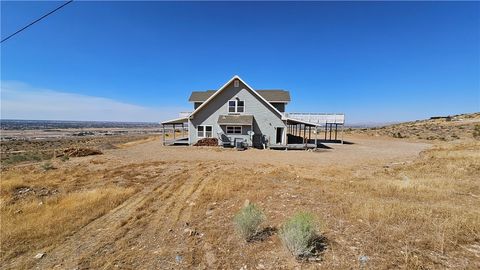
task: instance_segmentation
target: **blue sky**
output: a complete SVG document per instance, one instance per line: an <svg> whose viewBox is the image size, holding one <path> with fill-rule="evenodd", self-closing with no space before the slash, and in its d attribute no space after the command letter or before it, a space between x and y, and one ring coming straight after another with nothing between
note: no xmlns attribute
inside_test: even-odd
<svg viewBox="0 0 480 270"><path fill-rule="evenodd" d="M177 116L178 111L191 109L187 99L192 90L215 89L237 74L254 88L283 88L291 91L292 99L286 110L293 112L345 112L349 123L381 122L410 120L440 115L480 111L480 3L473 2L196 2L74 2L1 45L2 118L89 120L158 121ZM56 7L63 2L1 2L1 21L2 38Z"/></svg>

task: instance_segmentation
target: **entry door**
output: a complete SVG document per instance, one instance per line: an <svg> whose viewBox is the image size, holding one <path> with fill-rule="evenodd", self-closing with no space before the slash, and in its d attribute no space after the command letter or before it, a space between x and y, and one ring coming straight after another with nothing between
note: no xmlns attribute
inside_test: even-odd
<svg viewBox="0 0 480 270"><path fill-rule="evenodd" d="M276 144L283 144L283 139L284 135L283 137L284 128L282 127L277 127L276 130Z"/></svg>

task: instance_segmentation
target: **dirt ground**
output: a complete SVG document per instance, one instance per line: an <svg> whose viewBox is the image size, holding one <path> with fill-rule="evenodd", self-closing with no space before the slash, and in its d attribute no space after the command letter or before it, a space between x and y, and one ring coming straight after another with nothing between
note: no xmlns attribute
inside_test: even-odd
<svg viewBox="0 0 480 270"><path fill-rule="evenodd" d="M1 269L35 268L42 269L286 269L298 268L311 269L381 268L428 269L443 268L474 269L480 266L479 212L473 206L478 204L479 188L474 176L480 169L477 152L479 144L462 148L463 173L451 191L441 190L439 182L449 167L441 162L434 175L427 159L436 158L446 151L442 146L391 139L349 135L346 144L326 144L326 148L316 151L237 150L203 147L163 146L159 140L147 140L104 151L104 155L74 158L64 162L54 161L55 170L42 171L35 167L12 168L2 173L4 183L2 197L2 219L14 217L19 224L29 212L19 210L24 199L36 208L54 206L72 194L81 191L121 188L122 199L108 203L111 207L96 213L94 209L80 212L89 219L81 220L77 212L66 213L64 218L51 225L47 218L44 224L32 224L36 232L11 224L12 233L3 231ZM318 233L324 237L323 249L314 261L298 261L285 250L275 232L287 218L299 211L309 211L318 217ZM268 217L264 226L271 227L273 233L262 240L247 244L235 234L232 218L247 199L259 205ZM54 195L42 197L26 192L23 198L18 193L19 188L57 190ZM406 178L417 181L409 187ZM428 152L431 147L438 148L433 155ZM38 253L46 254L40 259L33 258Z"/></svg>
<svg viewBox="0 0 480 270"><path fill-rule="evenodd" d="M377 164L383 162L387 164L392 161L399 162L412 159L421 151L430 145L426 143L413 143L385 138L379 139L373 139L367 136L362 136L356 135L347 139L344 144L332 143L325 143L325 148L319 149L315 152L292 150L287 151L281 150L270 150L266 151L257 149L250 149L247 151L238 151L234 149L230 149L206 147L195 147L181 146L163 147L160 140L152 142L138 145L135 147L111 151L104 156L105 160L111 161L117 163L131 163L155 161L173 161L206 162L204 161L230 162L253 165L260 164L279 165L312 166L312 168L326 166L336 165L353 166L361 164Z"/></svg>

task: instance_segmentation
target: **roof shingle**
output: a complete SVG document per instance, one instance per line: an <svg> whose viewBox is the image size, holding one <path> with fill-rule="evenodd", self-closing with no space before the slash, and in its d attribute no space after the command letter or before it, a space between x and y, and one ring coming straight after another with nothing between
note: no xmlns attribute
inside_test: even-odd
<svg viewBox="0 0 480 270"><path fill-rule="evenodd" d="M270 89L268 90L256 90L257 93L261 95L264 99L270 102L290 102L290 96L289 91L285 90L277 89ZM203 102L205 101L217 91L215 90L208 90L204 91L193 91L189 99L189 102Z"/></svg>
<svg viewBox="0 0 480 270"><path fill-rule="evenodd" d="M218 120L219 121L217 121L219 125L252 125L253 121L253 115L219 115Z"/></svg>

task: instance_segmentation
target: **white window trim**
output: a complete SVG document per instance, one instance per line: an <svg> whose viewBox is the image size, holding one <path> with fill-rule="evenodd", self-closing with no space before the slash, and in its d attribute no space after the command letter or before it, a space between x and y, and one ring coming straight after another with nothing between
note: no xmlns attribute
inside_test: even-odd
<svg viewBox="0 0 480 270"><path fill-rule="evenodd" d="M234 125L229 125L225 127L225 130L226 134L231 135L242 135L243 133L243 128L242 126ZM234 131L236 127L237 128L240 127L240 133L234 133L236 132L230 133L228 132L228 128L230 127L233 128Z"/></svg>
<svg viewBox="0 0 480 270"><path fill-rule="evenodd" d="M213 126L211 125L200 125L198 126L197 127L197 137L200 138L213 138ZM211 127L212 136L210 137L206 137L206 127ZM203 127L203 136L200 136L198 135L199 131L199 127Z"/></svg>
<svg viewBox="0 0 480 270"><path fill-rule="evenodd" d="M243 100L231 99L233 100L229 100L227 104L228 105L227 108L227 112L231 114L234 113L245 113L246 109L246 104L245 100ZM243 103L243 112L238 112L238 101L242 101ZM230 112L230 101L234 101L235 103L235 107L234 105L235 110L234 112Z"/></svg>

